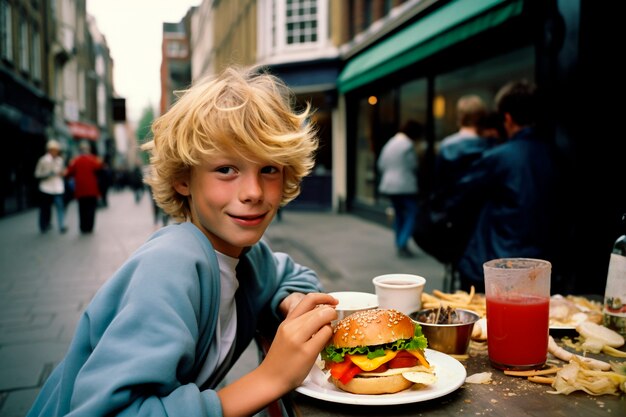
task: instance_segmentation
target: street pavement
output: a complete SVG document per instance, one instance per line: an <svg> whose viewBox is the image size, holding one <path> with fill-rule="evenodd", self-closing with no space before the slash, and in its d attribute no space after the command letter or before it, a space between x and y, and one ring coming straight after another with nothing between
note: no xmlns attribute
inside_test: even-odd
<svg viewBox="0 0 626 417"><path fill-rule="evenodd" d="M80 315L98 289L142 242L162 225L154 223L151 200L147 193L137 204L131 191L110 192L108 207L98 209L93 234L80 234L78 230L78 209L75 201L70 202L66 212L67 234L60 234L56 226L46 234L40 234L37 224L38 211L34 209L0 219L0 417L21 417L25 415L46 378L63 356L69 344ZM396 272L422 275L427 279L425 291L444 288L444 266L412 245L415 258L397 259L393 243L393 232L389 225L380 225L349 214L289 210L288 206L282 213L282 220L273 222L265 237L275 251L287 252L298 262L317 270L326 291L352 291L375 292L371 279L377 275ZM252 343L226 378L234 381L258 364L256 349Z"/></svg>

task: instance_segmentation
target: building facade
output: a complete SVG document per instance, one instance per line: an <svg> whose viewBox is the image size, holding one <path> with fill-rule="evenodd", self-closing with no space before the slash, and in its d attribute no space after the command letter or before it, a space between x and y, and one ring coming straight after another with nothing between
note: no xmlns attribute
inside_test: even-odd
<svg viewBox="0 0 626 417"><path fill-rule="evenodd" d="M54 100L50 95L51 81L47 58L49 49L46 34L48 29L47 14L48 1L43 0L0 0L0 130L4 146L0 158L0 216L22 210L33 205L36 198L37 183L33 177L34 168L38 158L43 154L47 137L47 129L53 119Z"/></svg>
<svg viewBox="0 0 626 417"><path fill-rule="evenodd" d="M304 182L302 195L289 206L347 211L386 224L389 202L376 191L379 178L375 164L382 146L408 118L418 119L426 128L421 184L425 194L433 181L433 162L438 143L457 128L454 105L461 94L478 94L492 107L497 90L508 81L524 78L535 82L542 92L542 104L547 110L541 124L556 148L561 178L561 215L556 226L562 233L554 281L555 291L602 294L611 244L615 240L622 212L626 210L626 194L619 179L626 142L615 139L609 120L620 120L614 106L607 106L618 83L616 56L601 48L616 39L617 9L589 0L252 0L229 1L205 0L201 6L213 27L209 40L202 45L203 57L193 57L193 62L204 62L202 73L213 73L230 64L262 64L290 84L302 102L310 101L316 109L322 145L317 162L319 169ZM566 261L575 253L574 259L590 259L583 266ZM597 184L606 184L612 192L599 193ZM318 176L328 175L325 181L316 181ZM593 137L607 138L595 143Z"/></svg>
<svg viewBox="0 0 626 417"><path fill-rule="evenodd" d="M33 175L37 160L45 151L45 142L53 137L62 143L65 158L70 159L77 151L77 142L83 139L92 141L94 150L104 157L115 152L112 137L111 100L113 92L112 63L106 42L93 22L88 19L85 0L0 0L0 129L6 148L0 157L0 217L33 207L37 204L38 185Z"/></svg>
<svg viewBox="0 0 626 417"><path fill-rule="evenodd" d="M191 8L183 18L178 22L174 23L168 22L163 23L162 60L160 72L161 86L161 97L159 109L161 115L176 101L176 92L187 88L191 83L191 49L190 45L191 27L191 16L195 13L195 8Z"/></svg>

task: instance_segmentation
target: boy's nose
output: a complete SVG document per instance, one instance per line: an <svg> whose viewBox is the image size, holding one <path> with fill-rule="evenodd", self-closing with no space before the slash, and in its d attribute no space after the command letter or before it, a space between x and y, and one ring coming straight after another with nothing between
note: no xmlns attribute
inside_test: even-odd
<svg viewBox="0 0 626 417"><path fill-rule="evenodd" d="M260 200L263 196L263 188L260 179L255 175L249 175L244 178L240 192L240 197L242 201L250 201L255 202Z"/></svg>

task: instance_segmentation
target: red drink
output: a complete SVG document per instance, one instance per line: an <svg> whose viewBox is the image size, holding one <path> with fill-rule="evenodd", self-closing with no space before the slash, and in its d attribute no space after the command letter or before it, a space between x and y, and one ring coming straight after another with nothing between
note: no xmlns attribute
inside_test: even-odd
<svg viewBox="0 0 626 417"><path fill-rule="evenodd" d="M497 297L487 297L486 304L487 309L488 341L488 353L492 366L501 369L535 369L544 365L547 358L547 351L549 332L549 298L527 295L504 295Z"/></svg>

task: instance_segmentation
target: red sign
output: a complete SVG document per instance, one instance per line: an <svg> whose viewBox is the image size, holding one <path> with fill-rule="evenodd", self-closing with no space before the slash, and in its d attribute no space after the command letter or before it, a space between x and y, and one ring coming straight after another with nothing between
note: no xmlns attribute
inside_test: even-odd
<svg viewBox="0 0 626 417"><path fill-rule="evenodd" d="M78 138L87 139L95 141L99 139L99 130L97 126L79 122L68 122L68 126L69 130L74 138Z"/></svg>

